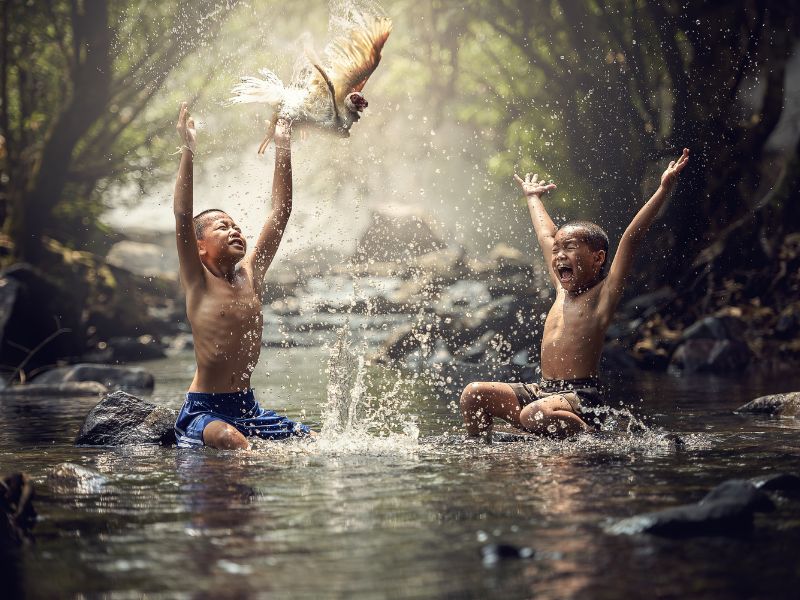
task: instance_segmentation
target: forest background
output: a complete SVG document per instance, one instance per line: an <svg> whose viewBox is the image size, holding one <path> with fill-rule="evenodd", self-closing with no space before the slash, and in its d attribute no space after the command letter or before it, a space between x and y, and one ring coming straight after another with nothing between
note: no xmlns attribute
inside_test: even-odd
<svg viewBox="0 0 800 600"><path fill-rule="evenodd" d="M382 5L395 24L381 64L365 90L370 106L348 141L312 135L295 143L296 227L282 253L321 241L334 249L355 238L369 208L423 208L450 243L480 254L502 240L538 259L528 216L510 175L514 172L538 172L560 184L551 204L558 221L578 217L598 220L615 240L654 188L666 163L689 146L693 159L642 250L628 297L650 293L651 309L632 344L659 346L646 338L680 330L705 315L729 314L748 326L750 347L764 356L800 357L800 36L800 19L788 2L657 2L396 0ZM187 99L201 125L196 206L235 203L246 229L255 230L263 216L269 169L255 155L263 120L258 108L239 110L223 103L237 78L267 66L288 80L300 51L297 37L308 30L321 48L328 35L328 12L344 9L345 3L204 1L144 3L127 0L8 0L0 10L0 207L2 263L37 303L45 296L55 320L23 315L16 299L7 300L3 315L6 338L19 328L29 329L23 349L4 344L1 363L18 366L35 345L68 328L38 356L42 362L70 356L122 322L136 323L138 295L126 291L138 285L103 261L108 249L131 229L170 229L170 184L176 169L174 122L180 100ZM171 293L169 285L150 281L148 294ZM140 318L132 333L147 331L148 324Z"/></svg>

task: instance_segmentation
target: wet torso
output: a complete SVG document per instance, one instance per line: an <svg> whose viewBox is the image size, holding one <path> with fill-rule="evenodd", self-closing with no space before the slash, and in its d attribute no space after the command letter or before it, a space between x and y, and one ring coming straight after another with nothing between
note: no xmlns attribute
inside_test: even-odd
<svg viewBox="0 0 800 600"><path fill-rule="evenodd" d="M261 301L253 286L252 277L244 268L239 267L232 282L216 277L206 271L206 288L187 295L187 313L193 332L197 370L189 391L212 393L227 392L249 389L251 376L260 354L263 325Z"/></svg>
<svg viewBox="0 0 800 600"><path fill-rule="evenodd" d="M598 375L598 368L606 332L611 316L600 310L600 297L605 280L580 294L571 297L561 286L557 290L556 299L547 316L544 328L541 350L541 365L543 379L572 379L592 377Z"/></svg>

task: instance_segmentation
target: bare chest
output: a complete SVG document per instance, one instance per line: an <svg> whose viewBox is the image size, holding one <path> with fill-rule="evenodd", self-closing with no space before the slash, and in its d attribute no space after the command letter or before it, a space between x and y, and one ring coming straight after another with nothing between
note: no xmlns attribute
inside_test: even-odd
<svg viewBox="0 0 800 600"><path fill-rule="evenodd" d="M547 316L543 334L544 342L566 339L588 341L604 331L605 324L600 317L598 310L597 294L592 290L580 296L573 298L563 293L559 293Z"/></svg>
<svg viewBox="0 0 800 600"><path fill-rule="evenodd" d="M210 327L232 331L252 328L261 324L263 320L260 300L251 286L247 281L232 285L224 281L220 282L215 281L205 290L205 294L195 302L191 303L187 306L188 314L190 320L194 326L199 325L204 328Z"/></svg>

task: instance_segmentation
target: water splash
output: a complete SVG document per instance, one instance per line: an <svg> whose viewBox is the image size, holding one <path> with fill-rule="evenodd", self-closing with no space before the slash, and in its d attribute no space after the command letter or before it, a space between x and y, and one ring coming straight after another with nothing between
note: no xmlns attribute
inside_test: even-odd
<svg viewBox="0 0 800 600"><path fill-rule="evenodd" d="M590 425L597 427L601 432L623 432L628 435L639 435L651 432L651 430L641 419L636 416L627 408L615 408L608 406L598 406L591 409L597 416L588 419L584 417Z"/></svg>
<svg viewBox="0 0 800 600"><path fill-rule="evenodd" d="M417 452L419 433L415 415L410 415L400 393L402 382L399 378L392 387L378 398L368 393L366 381L365 346L363 342L357 351L353 346L350 327L346 325L337 331L336 341L331 349L328 364L329 381L327 391L327 403L322 415L322 429L316 445L321 452L339 454L407 454Z"/></svg>

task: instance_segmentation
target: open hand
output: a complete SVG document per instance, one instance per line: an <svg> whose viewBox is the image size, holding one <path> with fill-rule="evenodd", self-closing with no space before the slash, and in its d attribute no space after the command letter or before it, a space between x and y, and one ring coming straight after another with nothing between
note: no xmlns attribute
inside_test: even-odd
<svg viewBox="0 0 800 600"><path fill-rule="evenodd" d="M189 114L187 102L182 102L181 105L176 129L181 140L186 147L194 154L196 147L196 132L194 120Z"/></svg>
<svg viewBox="0 0 800 600"><path fill-rule="evenodd" d="M538 175L529 173L526 176L524 180L515 173L514 176L515 180L523 191L526 197L538 197L552 190L556 189L556 185L552 183L547 183L543 180L538 180Z"/></svg>
<svg viewBox="0 0 800 600"><path fill-rule="evenodd" d="M684 147L682 155L675 161L671 161L661 177L661 186L668 191L674 186L678 175L688 163L689 157L689 149Z"/></svg>

